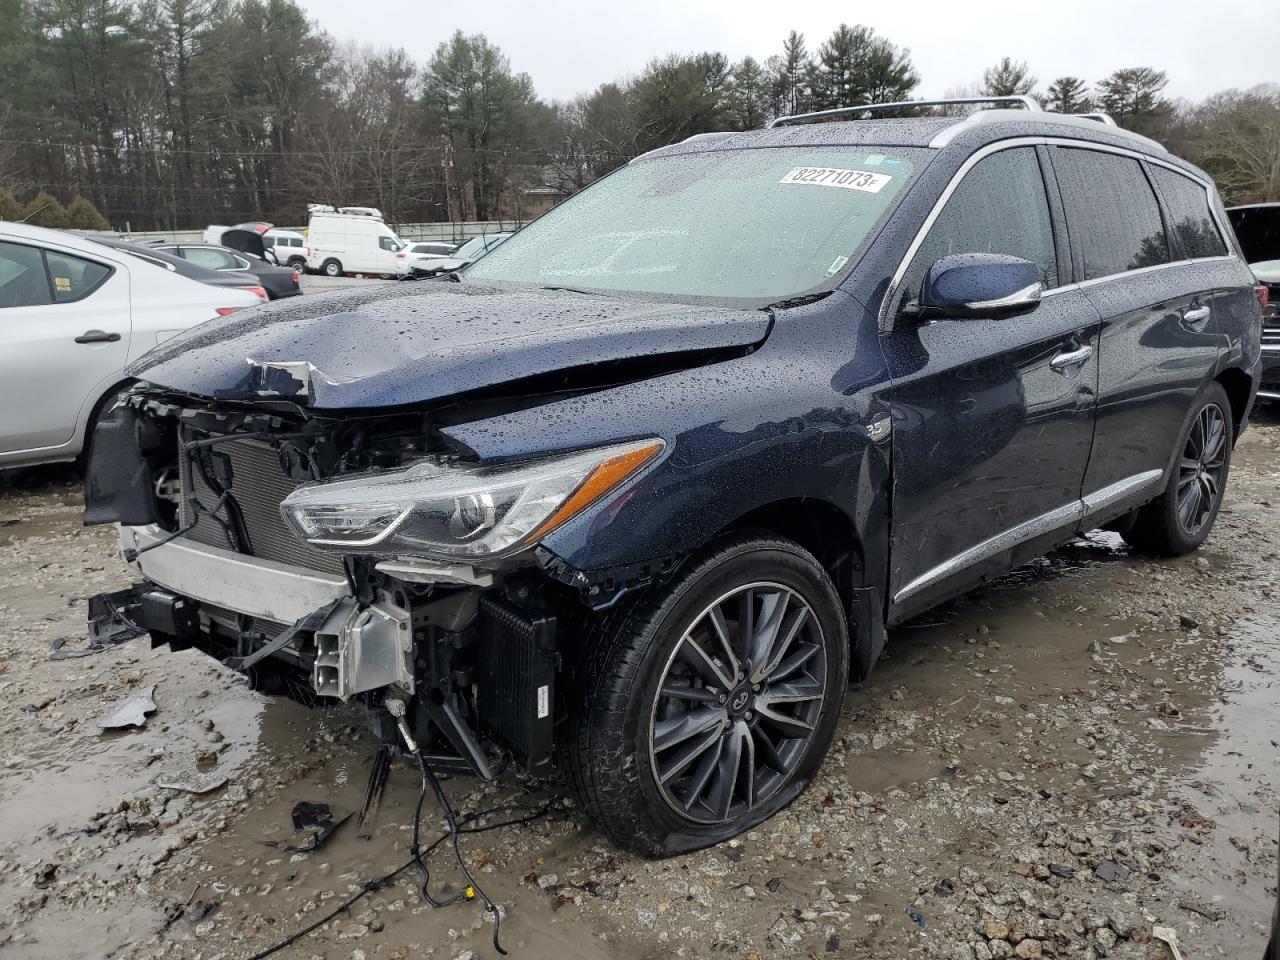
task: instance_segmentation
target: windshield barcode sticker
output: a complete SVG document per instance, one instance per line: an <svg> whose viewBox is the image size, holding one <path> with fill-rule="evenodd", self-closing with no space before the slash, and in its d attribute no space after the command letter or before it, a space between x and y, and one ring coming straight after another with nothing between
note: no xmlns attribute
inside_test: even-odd
<svg viewBox="0 0 1280 960"><path fill-rule="evenodd" d="M786 184L802 184L835 187L873 193L878 193L893 178L888 175L857 170L819 167L795 167L778 182Z"/></svg>

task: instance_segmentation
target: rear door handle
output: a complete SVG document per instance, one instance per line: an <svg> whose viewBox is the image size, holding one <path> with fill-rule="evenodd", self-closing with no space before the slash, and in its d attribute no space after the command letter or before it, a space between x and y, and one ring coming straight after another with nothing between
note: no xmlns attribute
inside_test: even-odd
<svg viewBox="0 0 1280 960"><path fill-rule="evenodd" d="M1207 306L1198 306L1184 310L1182 314L1182 320L1186 325L1197 328L1203 326L1210 316L1210 308Z"/></svg>
<svg viewBox="0 0 1280 960"><path fill-rule="evenodd" d="M1050 359L1049 364L1051 368L1057 372L1064 373L1079 365L1085 363L1093 354L1093 346L1085 345L1076 349L1059 353Z"/></svg>
<svg viewBox="0 0 1280 960"><path fill-rule="evenodd" d="M117 342L121 340L121 334L114 332L109 333L96 329L87 331L81 335L76 337L73 341L79 344L84 344L106 342Z"/></svg>

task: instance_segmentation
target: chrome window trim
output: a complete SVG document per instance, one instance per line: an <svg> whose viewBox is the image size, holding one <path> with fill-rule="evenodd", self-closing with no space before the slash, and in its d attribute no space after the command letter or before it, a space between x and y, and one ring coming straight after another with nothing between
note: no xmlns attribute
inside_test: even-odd
<svg viewBox="0 0 1280 960"><path fill-rule="evenodd" d="M923 590L952 576L971 566L1011 549L1028 540L1066 524L1085 520L1110 506L1161 482L1165 476L1162 470L1149 470L1127 477L1050 511L1032 518L993 536L951 557L921 574L900 588L893 596L893 603L900 603Z"/></svg>
<svg viewBox="0 0 1280 960"><path fill-rule="evenodd" d="M1060 146L1116 154L1168 168L1200 185L1205 191L1213 220L1230 252L1226 255L1178 260L1083 280L1045 290L1042 297L1156 270L1193 263L1240 260L1226 237L1233 235L1225 231L1213 199L1212 184L1169 161L1137 150L1063 137L1041 136L1023 136L995 142L980 148L968 157L946 185L920 227L894 273L883 297L878 315L878 323L881 330L887 329L891 305L896 299L903 276L946 204L968 172L981 160L999 151L1027 146Z"/></svg>

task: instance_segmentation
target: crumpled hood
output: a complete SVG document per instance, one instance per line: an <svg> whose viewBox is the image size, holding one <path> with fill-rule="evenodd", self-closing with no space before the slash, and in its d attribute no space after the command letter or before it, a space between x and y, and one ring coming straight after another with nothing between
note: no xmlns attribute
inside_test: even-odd
<svg viewBox="0 0 1280 960"><path fill-rule="evenodd" d="M371 285L333 294L304 296L249 309L201 325L167 341L138 360L128 371L131 376L190 394L224 400L292 399L317 409L375 408L414 404L558 370L617 360L753 345L765 339L771 322L768 312L668 304L560 291L497 288L462 282L420 281Z"/></svg>

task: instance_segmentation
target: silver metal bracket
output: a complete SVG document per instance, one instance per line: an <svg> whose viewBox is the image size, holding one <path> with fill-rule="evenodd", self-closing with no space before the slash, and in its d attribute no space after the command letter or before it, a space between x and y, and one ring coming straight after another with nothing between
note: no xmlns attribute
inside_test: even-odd
<svg viewBox="0 0 1280 960"><path fill-rule="evenodd" d="M314 634L317 650L313 670L313 687L319 696L333 696L345 701L355 694L395 684L412 694L414 687L412 660L413 642L410 612L386 601L379 601L361 609L350 599L341 604Z"/></svg>

